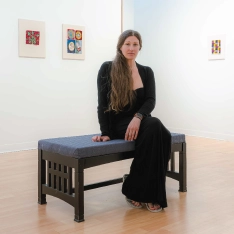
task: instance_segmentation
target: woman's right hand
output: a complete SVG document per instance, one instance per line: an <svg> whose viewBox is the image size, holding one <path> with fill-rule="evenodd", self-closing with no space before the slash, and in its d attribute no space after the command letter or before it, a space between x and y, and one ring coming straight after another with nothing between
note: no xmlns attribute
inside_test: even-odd
<svg viewBox="0 0 234 234"><path fill-rule="evenodd" d="M92 141L97 142L101 142L104 141L102 142L106 141L110 141L110 137L108 136L103 136L97 135L92 137Z"/></svg>

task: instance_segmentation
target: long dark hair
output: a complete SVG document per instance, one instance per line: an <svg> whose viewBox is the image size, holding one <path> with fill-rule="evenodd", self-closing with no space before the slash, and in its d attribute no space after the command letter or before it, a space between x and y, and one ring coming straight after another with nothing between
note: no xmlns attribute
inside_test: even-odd
<svg viewBox="0 0 234 234"><path fill-rule="evenodd" d="M121 48L125 41L129 36L134 36L139 40L140 50L142 47L142 41L141 36L138 31L130 30L126 30L120 35L118 40L117 47L116 55L112 63L111 72L110 71L111 79L111 88L110 99L109 110L113 110L117 113L118 113L123 110L124 107L128 104L130 104L130 108L131 107L135 98L135 94L133 91L133 83L131 71L126 59L122 53Z"/></svg>

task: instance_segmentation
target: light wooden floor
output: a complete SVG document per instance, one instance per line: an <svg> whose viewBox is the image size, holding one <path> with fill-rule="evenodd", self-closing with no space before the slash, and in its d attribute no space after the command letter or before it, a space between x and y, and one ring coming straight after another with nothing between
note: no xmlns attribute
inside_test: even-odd
<svg viewBox="0 0 234 234"><path fill-rule="evenodd" d="M31 234L37 233L50 234L71 234L75 233L98 234L115 234L120 233L143 234L147 233L158 234L234 234L234 142L227 142L195 137L186 137L187 144L188 176L188 193L178 193L178 182L167 178L167 189L168 207L163 212L155 214L143 209L139 210L128 207L121 192L121 184L114 185L85 192L85 222L79 223L73 222L74 210L70 205L51 196L47 196L47 205L37 205L37 150L0 154L0 233L12 234L16 233ZM118 177L128 172L131 160L121 161L86 170L85 175L85 182L90 183L95 181Z"/></svg>

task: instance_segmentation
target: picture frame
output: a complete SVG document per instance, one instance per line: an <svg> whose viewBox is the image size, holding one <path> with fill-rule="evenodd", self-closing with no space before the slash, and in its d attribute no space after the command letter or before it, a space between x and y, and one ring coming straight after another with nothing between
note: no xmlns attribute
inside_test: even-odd
<svg viewBox="0 0 234 234"><path fill-rule="evenodd" d="M208 52L208 60L223 60L225 59L226 47L226 35L220 35L222 34L218 35L208 36L207 44Z"/></svg>
<svg viewBox="0 0 234 234"><path fill-rule="evenodd" d="M22 19L18 19L18 53L19 57L41 58L45 58L46 57L46 53L45 32L45 22L32 20Z"/></svg>
<svg viewBox="0 0 234 234"><path fill-rule="evenodd" d="M62 48L63 52L62 55L63 59L82 60L86 59L85 58L85 27L83 26L81 26L64 24L62 26L62 34L63 38L62 42L63 44Z"/></svg>

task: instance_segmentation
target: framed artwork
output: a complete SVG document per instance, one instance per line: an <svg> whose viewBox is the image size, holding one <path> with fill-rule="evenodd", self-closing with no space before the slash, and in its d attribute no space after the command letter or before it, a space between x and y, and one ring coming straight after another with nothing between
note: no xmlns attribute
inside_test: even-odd
<svg viewBox="0 0 234 234"><path fill-rule="evenodd" d="M226 36L224 35L215 35L213 36L209 36L208 39L208 59L211 60L224 60L225 58L226 40Z"/></svg>
<svg viewBox="0 0 234 234"><path fill-rule="evenodd" d="M19 57L24 57L41 58L45 58L46 56L45 35L45 22L37 21L22 19L18 19L18 43L19 43L18 47L18 51Z"/></svg>
<svg viewBox="0 0 234 234"><path fill-rule="evenodd" d="M73 59L77 60L78 59L85 59L85 29L83 26L67 25L63 24L63 59Z"/></svg>

